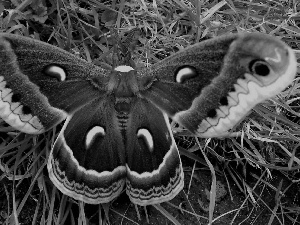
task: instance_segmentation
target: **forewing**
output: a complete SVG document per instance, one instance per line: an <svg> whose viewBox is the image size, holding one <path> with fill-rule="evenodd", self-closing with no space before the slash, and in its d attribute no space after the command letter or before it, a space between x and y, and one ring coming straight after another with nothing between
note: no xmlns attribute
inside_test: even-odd
<svg viewBox="0 0 300 225"><path fill-rule="evenodd" d="M236 34L211 39L192 46L150 67L139 72L140 94L165 112L173 119L196 135L204 137L212 137L221 135L236 124L257 104L279 93L295 78L297 64L294 53L286 44L268 35L258 34Z"/></svg>
<svg viewBox="0 0 300 225"><path fill-rule="evenodd" d="M57 124L63 120L85 104L93 100L106 93L106 88L108 80L108 71L92 65L81 59L61 49L45 43L36 40L15 35L1 33L0 38L0 115L5 121L18 130L28 133L41 133Z"/></svg>

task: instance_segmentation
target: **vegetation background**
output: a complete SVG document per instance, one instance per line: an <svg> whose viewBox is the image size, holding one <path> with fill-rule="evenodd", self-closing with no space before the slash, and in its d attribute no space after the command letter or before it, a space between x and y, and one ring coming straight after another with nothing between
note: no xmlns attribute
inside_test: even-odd
<svg viewBox="0 0 300 225"><path fill-rule="evenodd" d="M299 78L297 77L291 86L277 96L255 107L249 115L234 129L240 135L236 137L205 139L188 136L177 124L171 123L180 151L185 171L185 188L176 198L169 202L144 208L134 206L124 193L110 205L91 206L80 203L61 194L49 180L45 166L51 147L60 127L38 136L28 135L15 131L0 119L0 224L107 224L212 224L216 225L233 224L257 224L280 225L300 224L299 214L300 210L300 161ZM109 54L112 46L111 29L115 28L121 38L134 27L141 31L137 39L134 55L137 65L149 66L188 46L203 40L230 33L251 32L260 32L275 36L285 42L294 49L297 57L299 56L300 34L300 4L298 0L190 0L140 0L136 1L58 0L0 0L0 31L27 36L47 42L60 47L98 65L109 64Z"/></svg>

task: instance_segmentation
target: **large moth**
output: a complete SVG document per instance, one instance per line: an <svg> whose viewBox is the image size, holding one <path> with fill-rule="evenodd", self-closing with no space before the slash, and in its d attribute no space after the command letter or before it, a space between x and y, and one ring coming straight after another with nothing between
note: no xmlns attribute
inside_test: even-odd
<svg viewBox="0 0 300 225"><path fill-rule="evenodd" d="M117 197L124 188L133 203L144 205L160 203L171 199L181 191L184 185L182 165L170 127L169 118L174 120L195 135L202 137L216 137L223 134L241 120L256 104L277 94L291 83L296 73L296 60L292 49L282 42L273 37L262 34L235 34L214 38L191 46L147 68L137 69L129 58L110 70L91 64L57 47L32 39L10 34L0 33L0 117L17 130L31 134L40 134L65 120L64 125L51 151L47 166L51 179L58 189L67 195L90 204L106 203Z"/></svg>

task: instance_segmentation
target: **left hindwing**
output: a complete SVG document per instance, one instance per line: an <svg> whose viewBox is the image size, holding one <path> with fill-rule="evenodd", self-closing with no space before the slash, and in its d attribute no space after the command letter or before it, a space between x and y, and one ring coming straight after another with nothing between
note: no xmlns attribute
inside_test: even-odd
<svg viewBox="0 0 300 225"><path fill-rule="evenodd" d="M125 148L121 132L118 128L118 123L114 107L114 103L111 98L102 98L89 103L76 112L66 121L62 130L54 145L48 161L48 165L49 175L54 184L65 194L82 201L92 204L96 204L109 202L120 194L125 183L126 175Z"/></svg>
<svg viewBox="0 0 300 225"><path fill-rule="evenodd" d="M204 137L213 137L222 135L236 124L258 103L279 93L292 81L296 73L296 60L294 54L290 48L282 42L270 36L261 34L238 34L216 38L196 44L154 65L139 72L139 81L141 92L141 96L147 99L170 116L174 120L195 134Z"/></svg>

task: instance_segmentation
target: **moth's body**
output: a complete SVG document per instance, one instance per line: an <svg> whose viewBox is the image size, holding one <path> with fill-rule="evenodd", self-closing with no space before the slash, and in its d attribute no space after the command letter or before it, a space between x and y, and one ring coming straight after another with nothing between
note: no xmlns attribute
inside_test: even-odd
<svg viewBox="0 0 300 225"><path fill-rule="evenodd" d="M245 34L225 36L194 45L150 67L139 70L134 67L132 60L125 46L125 59L111 70L107 70L88 63L56 47L31 39L9 34L0 34L0 41L0 116L14 128L26 133L39 134L66 120L64 125L53 147L48 160L49 175L54 184L64 193L76 199L92 204L109 202L118 196L124 187L132 202L141 205L155 204L170 200L183 189L183 171L177 148L171 130L168 116L194 134L203 137L211 137L220 136L237 124L256 104L279 93L293 80L296 72L296 59L291 49L283 43L269 36L260 34Z"/></svg>

